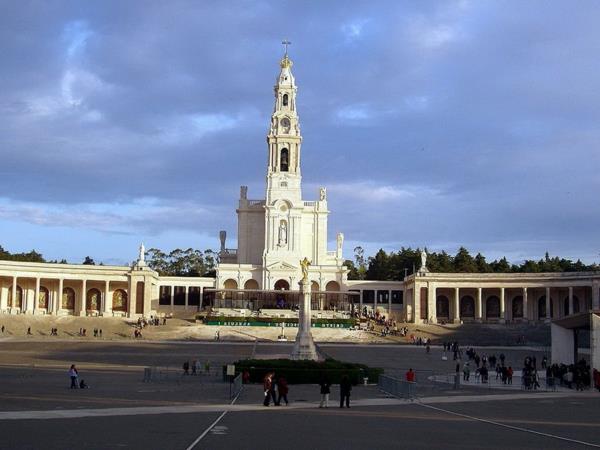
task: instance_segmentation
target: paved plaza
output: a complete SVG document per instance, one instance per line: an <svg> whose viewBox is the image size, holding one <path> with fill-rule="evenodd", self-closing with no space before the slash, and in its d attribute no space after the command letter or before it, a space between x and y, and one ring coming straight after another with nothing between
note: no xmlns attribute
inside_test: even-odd
<svg viewBox="0 0 600 450"><path fill-rule="evenodd" d="M0 342L0 379L2 383L0 417L1 449L125 448L139 449L320 448L584 448L591 445L600 446L597 428L600 424L597 407L600 394L593 392L535 392L464 386L455 391L451 384L432 381L432 376L453 373L455 361L442 359L442 349L434 347L428 355L422 346L322 344L320 349L334 358L383 367L388 374L401 376L409 366L416 370L420 388L415 401L392 398L371 385L353 387L351 409L339 409L339 387L333 385L330 408L318 409L319 391L317 385L290 386L290 406L262 407L262 385L246 385L232 403L228 384L220 378L220 366L240 358L283 354L291 350L291 344L218 342L170 343L127 342L23 341L6 339ZM519 366L526 355L534 355L541 361L542 348L485 348L478 351L506 355L508 364ZM195 359L210 363L210 373L196 376L181 376L182 361ZM91 389L70 391L67 369L74 362ZM143 368L159 366L165 375L161 380L143 383Z"/></svg>

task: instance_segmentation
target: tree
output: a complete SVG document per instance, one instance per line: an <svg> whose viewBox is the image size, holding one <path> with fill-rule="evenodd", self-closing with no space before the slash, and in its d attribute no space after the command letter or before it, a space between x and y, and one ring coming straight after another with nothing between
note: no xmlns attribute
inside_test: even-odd
<svg viewBox="0 0 600 450"><path fill-rule="evenodd" d="M347 267L348 271L348 275L347 275L349 280L361 280L360 275L357 268L352 260L345 260L343 265Z"/></svg>
<svg viewBox="0 0 600 450"><path fill-rule="evenodd" d="M511 266L508 262L505 256L499 260L496 260L489 264L492 272L501 273L507 273L511 272Z"/></svg>
<svg viewBox="0 0 600 450"><path fill-rule="evenodd" d="M491 269L490 265L486 262L486 258L480 253L478 253L475 258L474 262L477 269L477 272L482 273L487 273L491 271Z"/></svg>
<svg viewBox="0 0 600 450"><path fill-rule="evenodd" d="M469 253L467 249L461 246L453 260L455 271L458 272L472 273L477 272L477 266L473 258Z"/></svg>
<svg viewBox="0 0 600 450"><path fill-rule="evenodd" d="M367 274L367 266L366 261L364 255L364 249L360 246L354 247L355 265L353 263L353 266L356 272L357 279L364 280Z"/></svg>
<svg viewBox="0 0 600 450"><path fill-rule="evenodd" d="M83 262L81 263L84 265L96 265L95 261L89 256L86 256Z"/></svg>
<svg viewBox="0 0 600 450"><path fill-rule="evenodd" d="M374 257L370 257L368 266L366 279L371 280L386 280L390 279L390 269L389 258L386 252L381 248Z"/></svg>

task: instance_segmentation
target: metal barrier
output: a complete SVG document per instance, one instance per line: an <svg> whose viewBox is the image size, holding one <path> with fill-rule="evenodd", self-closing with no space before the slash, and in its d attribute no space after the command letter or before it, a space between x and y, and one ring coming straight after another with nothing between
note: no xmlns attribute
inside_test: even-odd
<svg viewBox="0 0 600 450"><path fill-rule="evenodd" d="M395 397L411 400L416 397L417 389L417 382L410 382L396 378L380 374L378 382L378 388L383 391Z"/></svg>
<svg viewBox="0 0 600 450"><path fill-rule="evenodd" d="M233 379L231 383L230 398L231 399L237 396L241 391L243 387L243 385L242 374L240 373Z"/></svg>

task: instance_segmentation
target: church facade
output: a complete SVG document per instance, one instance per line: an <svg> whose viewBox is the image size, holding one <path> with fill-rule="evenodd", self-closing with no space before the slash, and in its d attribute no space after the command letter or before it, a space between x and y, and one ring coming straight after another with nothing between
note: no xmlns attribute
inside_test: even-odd
<svg viewBox="0 0 600 450"><path fill-rule="evenodd" d="M225 243L225 232L221 231L221 249L216 284L218 289L297 290L301 275L300 262L305 256L311 262L309 274L313 291L340 291L347 281L347 270L343 265L343 233L337 233L336 249L329 251L327 247L328 235L328 209L326 188L320 187L315 199L307 200L303 199L301 170L302 140L296 99L297 88L292 71L292 62L286 53L280 63L280 71L274 87L274 107L267 139L266 187L264 199L253 200L248 198L247 186L241 186L238 208L237 249L227 249Z"/></svg>
<svg viewBox="0 0 600 450"><path fill-rule="evenodd" d="M220 232L221 243L220 260L215 278L161 276L145 264L143 246L133 266L100 266L0 261L0 314L13 314L144 317L160 314L189 315L225 304L231 309L258 309L275 299L278 307L293 308L302 274L300 261L306 257L311 263L308 273L314 298L313 310L318 314L328 311L378 311L386 316L413 323L456 323L479 322L495 323L547 321L591 309L600 311L600 272L584 273L489 274L433 273L427 271L425 254L419 271L399 281L348 280L342 252L344 235L338 231L334 250L327 249L329 213L326 188L322 187L309 200L303 198L301 169L302 141L296 100L297 88L292 71L292 62L285 52L274 89L274 108L267 137L266 185L263 199L249 199L247 187L241 186L237 210L237 249L227 249L225 231ZM282 296L290 300L280 303Z"/></svg>

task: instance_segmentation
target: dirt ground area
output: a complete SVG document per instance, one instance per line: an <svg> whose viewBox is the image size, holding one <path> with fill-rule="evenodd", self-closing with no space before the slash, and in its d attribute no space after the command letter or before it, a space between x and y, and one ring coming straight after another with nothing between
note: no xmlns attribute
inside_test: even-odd
<svg viewBox="0 0 600 450"><path fill-rule="evenodd" d="M361 330L321 328L312 328L315 341L319 343L339 343L410 344L410 336L430 338L434 344L457 340L464 345L514 345L517 341L517 337L525 336L527 345L548 346L549 334L549 327L471 324L461 325L429 325L401 324L409 329L407 337L395 336L382 336L377 329L373 332ZM37 340L41 339L106 340L133 340L137 321L121 318L92 317L12 315L0 315L0 326L6 327L0 335L0 339L24 339ZM289 342L295 340L297 328L265 327L250 327L244 326L232 327L203 325L191 320L170 318L166 325L146 326L142 331L142 337L137 340L170 341L204 341L215 340L215 333L219 331L219 339L223 341L249 341L276 342L282 333ZM58 328L57 336L51 336L51 328ZM102 330L101 336L94 336L94 329ZM80 334L80 330L85 330L85 336Z"/></svg>

